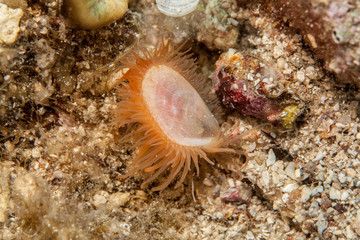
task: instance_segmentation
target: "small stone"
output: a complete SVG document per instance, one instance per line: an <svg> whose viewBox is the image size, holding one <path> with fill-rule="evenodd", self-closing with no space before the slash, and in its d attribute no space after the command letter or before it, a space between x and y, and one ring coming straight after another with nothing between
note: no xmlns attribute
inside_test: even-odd
<svg viewBox="0 0 360 240"><path fill-rule="evenodd" d="M301 223L305 221L306 219L304 215L302 214L298 214L294 216L294 219L298 222L296 223Z"/></svg>
<svg viewBox="0 0 360 240"><path fill-rule="evenodd" d="M234 188L235 187L235 183L234 179L230 178L227 179L227 180L230 188Z"/></svg>
<svg viewBox="0 0 360 240"><path fill-rule="evenodd" d="M327 215L332 215L335 211L336 210L332 207L328 208L326 211Z"/></svg>
<svg viewBox="0 0 360 240"><path fill-rule="evenodd" d="M249 230L246 234L246 240L255 240L255 238L254 234L250 231Z"/></svg>
<svg viewBox="0 0 360 240"><path fill-rule="evenodd" d="M294 183L290 183L292 184L289 184L282 188L282 191L288 193L289 193L298 188L298 185Z"/></svg>
<svg viewBox="0 0 360 240"><path fill-rule="evenodd" d="M320 180L321 181L325 181L325 174L322 170L316 177L316 179Z"/></svg>
<svg viewBox="0 0 360 240"><path fill-rule="evenodd" d="M9 141L6 141L4 145L8 154L12 153L15 147L16 146Z"/></svg>
<svg viewBox="0 0 360 240"><path fill-rule="evenodd" d="M107 202L107 200L104 196L99 194L95 194L93 198L93 204L98 208L103 205Z"/></svg>
<svg viewBox="0 0 360 240"><path fill-rule="evenodd" d="M324 191L324 187L321 185L320 185L316 187L312 190L311 195L311 196L315 196L316 194L321 193Z"/></svg>
<svg viewBox="0 0 360 240"><path fill-rule="evenodd" d="M326 218L325 218L323 213L321 211L321 213L316 224L318 231L318 233L321 237L323 232L328 226L328 222L326 220Z"/></svg>
<svg viewBox="0 0 360 240"><path fill-rule="evenodd" d="M319 203L315 200L313 200L310 206L309 211L309 216L312 217L318 216L320 207Z"/></svg>
<svg viewBox="0 0 360 240"><path fill-rule="evenodd" d="M305 71L306 71L306 76L311 79L313 80L316 79L317 75L317 73L314 67L312 66L308 66L310 67L307 67Z"/></svg>
<svg viewBox="0 0 360 240"><path fill-rule="evenodd" d="M44 87L46 86L44 86L40 83L37 82L33 84L34 95L35 93L34 98L36 104L45 104L54 92L54 88L51 86Z"/></svg>
<svg viewBox="0 0 360 240"><path fill-rule="evenodd" d="M268 155L267 161L267 165L268 167L274 164L276 160L276 156L273 150L274 149L270 149Z"/></svg>
<svg viewBox="0 0 360 240"><path fill-rule="evenodd" d="M41 156L41 152L39 148L40 147L37 147L33 148L31 152L31 156L34 158L40 158Z"/></svg>
<svg viewBox="0 0 360 240"><path fill-rule="evenodd" d="M360 133L357 133L356 135L356 139L360 139Z"/></svg>
<svg viewBox="0 0 360 240"><path fill-rule="evenodd" d="M286 175L292 178L294 177L295 173L295 162L290 162L287 166L285 170Z"/></svg>
<svg viewBox="0 0 360 240"><path fill-rule="evenodd" d="M345 235L347 239L358 239L358 236L356 236L355 232L352 230L350 226L347 226L345 229Z"/></svg>
<svg viewBox="0 0 360 240"><path fill-rule="evenodd" d="M345 201L347 201L350 195L348 191L344 190L346 191L342 191L341 194L340 200Z"/></svg>
<svg viewBox="0 0 360 240"><path fill-rule="evenodd" d="M326 151L325 153L321 151L319 151L315 159L314 160L314 161L318 161L323 159L325 157Z"/></svg>
<svg viewBox="0 0 360 240"><path fill-rule="evenodd" d="M262 187L266 187L269 186L270 182L270 174L266 171L262 173L260 180L260 183L264 186Z"/></svg>
<svg viewBox="0 0 360 240"><path fill-rule="evenodd" d="M110 195L109 200L109 208L116 209L126 205L126 204L130 199L131 194L127 192L118 192Z"/></svg>
<svg viewBox="0 0 360 240"><path fill-rule="evenodd" d="M147 195L145 191L141 190L136 190L136 195L135 193L136 197L145 198L143 199L147 198Z"/></svg>
<svg viewBox="0 0 360 240"><path fill-rule="evenodd" d="M8 193L0 193L0 223L4 223L7 219L8 218L7 211L8 209L9 195Z"/></svg>
<svg viewBox="0 0 360 240"><path fill-rule="evenodd" d="M273 53L274 58L278 58L282 56L283 56L283 50L282 46L276 46L275 48L274 46Z"/></svg>
<svg viewBox="0 0 360 240"><path fill-rule="evenodd" d="M36 42L36 46L38 49L38 51L35 57L35 59L39 68L44 69L52 67L55 63L56 59L56 51L52 48L49 46L49 42L48 41L44 39L41 39Z"/></svg>
<svg viewBox="0 0 360 240"><path fill-rule="evenodd" d="M333 178L331 178L333 182L332 185L332 187L338 190L341 190L341 186L339 182L336 181L336 178L333 174L332 177ZM331 172L329 170L329 174L330 172L332 174L333 173L331 170Z"/></svg>
<svg viewBox="0 0 360 240"><path fill-rule="evenodd" d="M351 224L353 229L355 230L358 235L360 235L360 210L357 210L356 216L352 222Z"/></svg>
<svg viewBox="0 0 360 240"><path fill-rule="evenodd" d="M285 59L283 58L278 58L277 63L277 67L280 69L287 69L288 67L288 65Z"/></svg>
<svg viewBox="0 0 360 240"><path fill-rule="evenodd" d="M301 196L300 201L304 203L308 201L310 198L312 192L310 188L308 187L304 187L301 191Z"/></svg>
<svg viewBox="0 0 360 240"><path fill-rule="evenodd" d="M303 70L301 70L297 72L296 75L296 79L302 82L305 80L305 71Z"/></svg>
<svg viewBox="0 0 360 240"><path fill-rule="evenodd" d="M246 152L250 153L254 151L256 148L256 142L252 142L252 143L247 144L242 147L245 151L246 149Z"/></svg>
<svg viewBox="0 0 360 240"><path fill-rule="evenodd" d="M302 169L299 168L295 170L295 176L296 178L300 178L303 174L303 173Z"/></svg>
<svg viewBox="0 0 360 240"><path fill-rule="evenodd" d="M334 187L331 187L329 195L330 197L330 199L336 200L340 200L341 198L341 191L340 191Z"/></svg>
<svg viewBox="0 0 360 240"><path fill-rule="evenodd" d="M277 186L282 186L283 184L282 180L280 176L280 175L275 172L273 172L271 176L272 176L272 183Z"/></svg>
<svg viewBox="0 0 360 240"><path fill-rule="evenodd" d="M311 34L307 34L307 37L312 47L313 49L314 47L314 49L318 47L318 45L316 41L316 38Z"/></svg>
<svg viewBox="0 0 360 240"><path fill-rule="evenodd" d="M347 150L348 154L351 154L349 155L353 158L356 158L359 153L357 150L349 149L348 148L348 152Z"/></svg>
<svg viewBox="0 0 360 240"><path fill-rule="evenodd" d="M325 104L325 103L328 98L327 96L321 96L320 99L321 104Z"/></svg>
<svg viewBox="0 0 360 240"><path fill-rule="evenodd" d="M232 18L228 18L229 23L233 25L233 26L237 26L239 22L236 20Z"/></svg>
<svg viewBox="0 0 360 240"><path fill-rule="evenodd" d="M355 170L351 168L347 168L346 171L347 175L352 178L354 178L356 175L356 171Z"/></svg>
<svg viewBox="0 0 360 240"><path fill-rule="evenodd" d="M320 207L319 203L317 202L319 201L314 200L311 202L310 209L313 209L318 210Z"/></svg>
<svg viewBox="0 0 360 240"><path fill-rule="evenodd" d="M22 16L23 16L23 12L22 10L18 8L16 9L8 8L8 6L4 4L0 3L0 42L3 42L7 44L10 44L15 42L17 35L20 29L19 26L19 22Z"/></svg>
<svg viewBox="0 0 360 240"><path fill-rule="evenodd" d="M345 183L347 181L347 177L346 177L345 173L341 172L338 176L340 183Z"/></svg>
<svg viewBox="0 0 360 240"><path fill-rule="evenodd" d="M342 123L338 122L339 123L335 123L335 126L340 128L344 128L348 126Z"/></svg>
<svg viewBox="0 0 360 240"><path fill-rule="evenodd" d="M212 181L208 178L206 178L203 180L203 184L206 186L210 187L214 185Z"/></svg>

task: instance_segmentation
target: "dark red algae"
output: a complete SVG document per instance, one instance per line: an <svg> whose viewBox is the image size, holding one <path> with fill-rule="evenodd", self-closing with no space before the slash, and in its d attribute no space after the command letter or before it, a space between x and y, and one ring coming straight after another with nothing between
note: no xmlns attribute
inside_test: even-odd
<svg viewBox="0 0 360 240"><path fill-rule="evenodd" d="M285 128L290 128L297 117L301 112L297 106L293 105L283 108L273 99L280 96L284 87L278 80L281 76L271 67L265 64L253 56L248 55L244 55L234 49L230 49L221 55L216 63L216 67L213 79L213 83L218 99L224 107L230 110L234 110L243 115L250 116L260 119L264 119L272 123L281 123Z"/></svg>

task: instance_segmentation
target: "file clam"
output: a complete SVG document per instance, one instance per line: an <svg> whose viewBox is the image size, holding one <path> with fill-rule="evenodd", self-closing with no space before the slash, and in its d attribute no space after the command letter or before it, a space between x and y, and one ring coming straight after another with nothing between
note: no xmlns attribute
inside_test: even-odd
<svg viewBox="0 0 360 240"><path fill-rule="evenodd" d="M196 89L204 89L200 76L196 72L194 60L185 52L181 51L168 42L163 42L152 51L144 50L137 54L133 53L124 63L123 67L119 71L125 72L119 81L119 95L122 99L117 105L114 124L118 127L129 125L134 127L127 137L132 137L137 153L131 164L130 170L119 178L133 177L137 172L147 172L152 174L140 185L143 189L156 179L164 175L165 179L160 185L151 188L155 191L161 190L167 187L174 179L179 178L175 188L183 183L188 173L195 169L198 175L200 163L203 160L211 164L215 163L209 158L209 154L222 153L236 153L233 149L226 147L229 143L223 135L217 120L211 112Z"/></svg>

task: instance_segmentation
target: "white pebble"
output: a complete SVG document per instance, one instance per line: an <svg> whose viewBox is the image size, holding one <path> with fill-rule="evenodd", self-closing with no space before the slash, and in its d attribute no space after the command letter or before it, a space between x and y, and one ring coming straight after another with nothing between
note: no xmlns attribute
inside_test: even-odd
<svg viewBox="0 0 360 240"><path fill-rule="evenodd" d="M348 200L348 199L350 195L348 191L342 191L341 194L340 200L344 201Z"/></svg>
<svg viewBox="0 0 360 240"><path fill-rule="evenodd" d="M113 208L114 209L120 208L120 207L125 205L130 199L131 194L127 192L118 192L110 195L109 200L109 207Z"/></svg>
<svg viewBox="0 0 360 240"><path fill-rule="evenodd" d="M325 101L329 98L325 96L321 96L320 100L321 104L325 104Z"/></svg>
<svg viewBox="0 0 360 240"><path fill-rule="evenodd" d="M299 168L295 170L295 177L298 178L302 177L303 176L303 172L301 168Z"/></svg>
<svg viewBox="0 0 360 240"><path fill-rule="evenodd" d="M356 175L356 171L355 170L351 168L347 168L346 171L347 175L352 178L354 178Z"/></svg>
<svg viewBox="0 0 360 240"><path fill-rule="evenodd" d="M340 183L345 183L347 179L346 175L344 174L346 173L341 172L338 176Z"/></svg>
<svg viewBox="0 0 360 240"><path fill-rule="evenodd" d="M282 188L282 191L288 193L289 193L298 188L298 185L294 183L290 183L292 184L289 184Z"/></svg>
<svg viewBox="0 0 360 240"><path fill-rule="evenodd" d="M328 226L328 222L326 220L326 218L325 218L323 213L321 213L316 224L318 231L318 233L321 237L323 232Z"/></svg>
<svg viewBox="0 0 360 240"><path fill-rule="evenodd" d="M31 154L33 158L40 158L41 156L41 152L39 148L38 147L34 147L36 148L33 148Z"/></svg>
<svg viewBox="0 0 360 240"><path fill-rule="evenodd" d="M305 187L302 189L300 201L304 203L308 201L310 197L312 192L310 188L309 187Z"/></svg>
<svg viewBox="0 0 360 240"><path fill-rule="evenodd" d="M8 8L7 5L0 3L0 43L3 42L7 44L10 44L15 42L18 33L20 29L19 26L19 22L20 20L23 15L23 11L19 8L16 9Z"/></svg>
<svg viewBox="0 0 360 240"><path fill-rule="evenodd" d="M286 175L292 178L294 177L295 171L295 162L290 162L286 168L285 171Z"/></svg>
<svg viewBox="0 0 360 240"><path fill-rule="evenodd" d="M285 59L283 58L278 58L277 63L277 67L280 69L287 69L288 67L288 65Z"/></svg>
<svg viewBox="0 0 360 240"><path fill-rule="evenodd" d="M228 178L228 181L227 179L230 188L234 188L235 186L235 184L234 179L230 178Z"/></svg>
<svg viewBox="0 0 360 240"><path fill-rule="evenodd" d="M314 160L314 161L318 161L323 159L325 157L326 151L325 153L321 151L319 151L315 159Z"/></svg>
<svg viewBox="0 0 360 240"><path fill-rule="evenodd" d="M246 235L246 239L249 240L255 240L255 238L254 234L250 231L248 231Z"/></svg>
<svg viewBox="0 0 360 240"><path fill-rule="evenodd" d="M274 149L270 149L268 153L267 164L268 167L274 164L276 160L276 156L273 150Z"/></svg>
<svg viewBox="0 0 360 240"><path fill-rule="evenodd" d="M317 73L314 67L312 66L310 66L306 68L306 76L311 79L313 80L316 79L317 75Z"/></svg>
<svg viewBox="0 0 360 240"><path fill-rule="evenodd" d="M262 173L260 180L260 182L264 187L269 186L270 182L270 174L266 171Z"/></svg>
<svg viewBox="0 0 360 240"><path fill-rule="evenodd" d="M214 185L212 181L208 178L206 178L203 180L203 184L206 186L210 187Z"/></svg>
<svg viewBox="0 0 360 240"><path fill-rule="evenodd" d="M275 48L274 46L273 53L274 58L278 58L282 56L283 54L283 48L280 46L276 46Z"/></svg>
<svg viewBox="0 0 360 240"><path fill-rule="evenodd" d="M99 194L95 194L93 198L93 204L97 207L99 207L107 202L106 198L103 196Z"/></svg>
<svg viewBox="0 0 360 240"><path fill-rule="evenodd" d="M305 79L305 74L304 70L301 70L296 73L296 77L299 81L303 82Z"/></svg>
<svg viewBox="0 0 360 240"><path fill-rule="evenodd" d="M316 187L312 190L311 195L312 196L313 196L324 191L324 187L321 185L320 185Z"/></svg>
<svg viewBox="0 0 360 240"><path fill-rule="evenodd" d="M354 233L354 232L349 225L345 228L345 235L347 239L358 239L358 235Z"/></svg>
<svg viewBox="0 0 360 240"><path fill-rule="evenodd" d="M340 191L333 187L331 187L329 197L330 195L330 199L335 200L340 200L341 198L341 191Z"/></svg>

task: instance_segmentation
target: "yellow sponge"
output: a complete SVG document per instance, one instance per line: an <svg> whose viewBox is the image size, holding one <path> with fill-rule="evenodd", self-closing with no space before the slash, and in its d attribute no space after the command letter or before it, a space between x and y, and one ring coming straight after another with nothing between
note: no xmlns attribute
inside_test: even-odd
<svg viewBox="0 0 360 240"><path fill-rule="evenodd" d="M113 22L122 17L128 8L128 0L64 0L64 7L65 13L73 22L75 24L84 29L93 29L107 25Z"/></svg>

